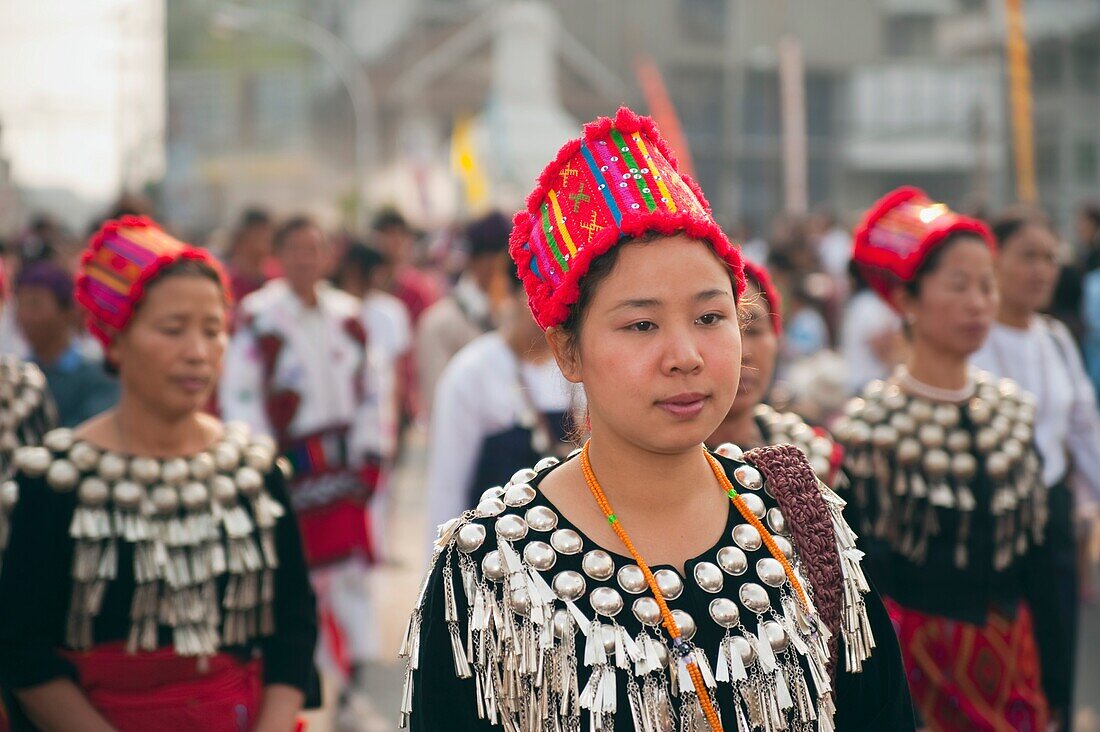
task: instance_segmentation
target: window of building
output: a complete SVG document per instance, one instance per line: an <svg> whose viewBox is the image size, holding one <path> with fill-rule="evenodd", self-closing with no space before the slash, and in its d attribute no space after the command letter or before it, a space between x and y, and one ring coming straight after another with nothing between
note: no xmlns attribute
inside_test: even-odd
<svg viewBox="0 0 1100 732"><path fill-rule="evenodd" d="M686 38L712 42L724 40L727 21L727 0L681 0L679 16L683 33Z"/></svg>
<svg viewBox="0 0 1100 732"><path fill-rule="evenodd" d="M1072 68L1073 78L1077 88L1086 92L1095 93L1100 86L1100 41L1094 38L1078 40L1071 48Z"/></svg>
<svg viewBox="0 0 1100 732"><path fill-rule="evenodd" d="M1090 185L1095 183L1100 169L1100 153L1098 153L1097 144L1095 140L1078 140L1074 146L1074 167L1078 183Z"/></svg>
<svg viewBox="0 0 1100 732"><path fill-rule="evenodd" d="M1060 88L1063 78L1062 50L1054 44L1033 45L1030 52L1030 61L1033 83L1039 92L1041 88L1050 89Z"/></svg>
<svg viewBox="0 0 1100 732"><path fill-rule="evenodd" d="M885 32L884 36L885 48L888 55L898 57L923 56L932 55L935 50L935 36L934 17L927 15L916 15L899 14L888 16L885 20Z"/></svg>

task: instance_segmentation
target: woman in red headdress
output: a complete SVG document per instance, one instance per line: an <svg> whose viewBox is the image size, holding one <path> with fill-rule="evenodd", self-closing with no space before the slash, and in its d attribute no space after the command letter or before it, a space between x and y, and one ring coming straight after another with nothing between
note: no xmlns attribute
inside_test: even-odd
<svg viewBox="0 0 1100 732"><path fill-rule="evenodd" d="M1046 730L1049 709L1041 685L1033 621L1036 604L1053 600L1044 596L1038 547L1044 540L1048 501L1032 440L1035 400L1007 379L997 379L970 366L970 359L986 339L997 311L993 237L982 223L956 214L915 188L903 188L884 197L869 211L856 231L853 257L869 284L902 316L910 346L907 361L886 381L871 382L833 431L846 446L846 468L852 478L852 519L868 557L871 575L885 595L901 644L914 703L926 729L942 731Z"/></svg>
<svg viewBox="0 0 1100 732"><path fill-rule="evenodd" d="M865 582L838 496L820 484L804 455L792 446L764 448L728 457L708 451L703 444L725 418L736 395L741 359L739 316L743 281L741 256L715 223L701 191L680 173L653 122L622 108L614 119L599 119L563 147L516 218L510 247L533 312L567 381L585 386L591 439L564 462L551 457L515 474L506 486L486 490L476 508L442 525L430 569L402 646L409 663L401 713L414 730L551 729L599 732L912 729L912 712L886 610Z"/></svg>
<svg viewBox="0 0 1100 732"><path fill-rule="evenodd" d="M128 217L104 224L84 255L75 293L121 382L119 406L75 428L49 431L40 447L21 448L15 456L16 475L2 490L17 494L0 582L0 679L16 730L221 731L294 729L303 703L316 698L317 682L312 660L317 633L313 597L285 487L286 477L270 443L238 425L224 424L202 412L217 381L225 346L228 292L221 268L208 253L173 239L147 218Z"/></svg>
<svg viewBox="0 0 1100 732"><path fill-rule="evenodd" d="M773 382L782 334L782 305L779 293L765 268L747 260L744 264L746 292L741 309L742 360L737 395L725 419L707 441L721 454L736 454L741 450L768 445L793 444L806 455L817 477L827 485L837 487L843 478L840 470L843 452L824 429L807 424L803 418L792 412L781 412L764 402Z"/></svg>

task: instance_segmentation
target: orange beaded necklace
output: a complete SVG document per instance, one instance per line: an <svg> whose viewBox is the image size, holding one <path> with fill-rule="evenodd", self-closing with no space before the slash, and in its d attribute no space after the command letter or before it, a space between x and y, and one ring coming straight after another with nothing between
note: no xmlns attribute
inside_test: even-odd
<svg viewBox="0 0 1100 732"><path fill-rule="evenodd" d="M587 485L613 530L641 570L660 610L662 623L673 642L674 648L684 660L706 719L713 732L722 732L722 726L696 662L691 659L692 647L690 643L683 640L681 632L658 586L652 571L636 549L612 508L595 475L590 462L588 441L581 451L581 465ZM791 566L759 519L751 510L736 490L718 461L704 447L703 451L719 483L744 519L758 531L770 553L782 566L804 609L809 610L809 603L801 585Z"/></svg>

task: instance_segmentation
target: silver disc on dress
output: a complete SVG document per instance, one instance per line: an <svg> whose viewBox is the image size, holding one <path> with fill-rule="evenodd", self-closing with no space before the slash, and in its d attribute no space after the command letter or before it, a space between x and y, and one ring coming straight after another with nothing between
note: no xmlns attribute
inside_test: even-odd
<svg viewBox="0 0 1100 732"><path fill-rule="evenodd" d="M482 560L482 568L484 576L490 580L496 582L500 582L506 577L507 573L503 560L498 550L494 550L487 553Z"/></svg>
<svg viewBox="0 0 1100 732"><path fill-rule="evenodd" d="M504 493L504 489L498 485L487 489L482 493L479 499L479 503L492 499L499 499L503 497Z"/></svg>
<svg viewBox="0 0 1100 732"><path fill-rule="evenodd" d="M750 643L743 637L739 635L734 635L731 640L734 650L741 656L742 664L747 667L752 663L755 657L755 651Z"/></svg>
<svg viewBox="0 0 1100 732"><path fill-rule="evenodd" d="M786 537L775 535L772 538L774 543L783 555L789 560L793 559L793 547L790 541Z"/></svg>
<svg viewBox="0 0 1100 732"><path fill-rule="evenodd" d="M80 472L73 463L68 460L60 459L52 462L49 466L46 472L46 480L49 486L55 490L61 492L67 492L75 488L80 477Z"/></svg>
<svg viewBox="0 0 1100 732"><path fill-rule="evenodd" d="M566 570L556 574L552 581L552 587L556 595L561 599L575 601L584 595L586 587L586 582L584 578L580 573L570 570Z"/></svg>
<svg viewBox="0 0 1100 732"><path fill-rule="evenodd" d="M529 509L525 514L525 518L531 529L542 532L550 531L556 528L558 521L558 517L556 513L548 507L542 506L536 506Z"/></svg>
<svg viewBox="0 0 1100 732"><path fill-rule="evenodd" d="M777 508L771 508L767 514L767 523L772 532L779 534L787 534L787 529L785 519L781 511Z"/></svg>
<svg viewBox="0 0 1100 732"><path fill-rule="evenodd" d="M695 621L687 612L678 609L672 610L671 614L676 624L679 628L681 632L681 636L686 640L690 640L695 634L697 629Z"/></svg>
<svg viewBox="0 0 1100 732"><path fill-rule="evenodd" d="M757 574L762 581L766 584L773 587L780 587L784 584L786 577L784 569L780 562L772 557L765 557L758 561L756 567Z"/></svg>
<svg viewBox="0 0 1100 732"><path fill-rule="evenodd" d="M625 605L622 597L619 592L609 587L599 587L592 591L589 597L589 601L594 611L598 614L605 617L613 617L619 614Z"/></svg>
<svg viewBox="0 0 1100 732"><path fill-rule="evenodd" d="M511 486L527 483L536 477L537 473L533 470L529 468L525 468L514 473L510 480L508 485Z"/></svg>
<svg viewBox="0 0 1100 732"><path fill-rule="evenodd" d="M471 553L479 549L483 544L486 537L486 529L484 525L477 523L466 523L458 532L456 544L460 551L467 554Z"/></svg>
<svg viewBox="0 0 1100 732"><path fill-rule="evenodd" d="M583 547L583 542L579 534L575 531L571 529L559 529L552 534L550 540L551 545L555 550L564 555L573 555L579 553Z"/></svg>
<svg viewBox="0 0 1100 732"><path fill-rule="evenodd" d="M635 600L632 606L632 611L637 620L644 625L651 627L658 625L661 621L660 607L654 598L650 597L642 597Z"/></svg>
<svg viewBox="0 0 1100 732"><path fill-rule="evenodd" d="M602 550L592 550L585 554L582 560L582 569L589 577L601 581L609 579L614 572L614 563L611 556L606 552Z"/></svg>
<svg viewBox="0 0 1100 732"><path fill-rule="evenodd" d="M722 571L718 566L710 562L701 562L695 566L693 572L695 580L699 587L705 591L712 594L717 593L722 589L724 583L724 579Z"/></svg>
<svg viewBox="0 0 1100 732"><path fill-rule="evenodd" d="M620 587L625 591L631 594L639 594L645 591L647 584L645 577L641 569L636 565L625 565L618 570L617 575L617 580Z"/></svg>
<svg viewBox="0 0 1100 732"><path fill-rule="evenodd" d="M715 623L721 627L728 629L736 626L739 621L739 610L735 602L727 598L722 597L714 599L710 604L709 611L711 616Z"/></svg>
<svg viewBox="0 0 1100 732"><path fill-rule="evenodd" d="M522 616L526 616L530 613L532 604L530 596L526 587L521 586L512 590L509 597L509 604L513 611Z"/></svg>
<svg viewBox="0 0 1100 732"><path fill-rule="evenodd" d="M506 489L503 498L504 503L511 507L516 507L525 505L535 498L535 491L531 486L526 483L521 483L513 485Z"/></svg>
<svg viewBox="0 0 1100 732"><path fill-rule="evenodd" d="M780 652L787 647L789 640L786 632L778 622L774 621L766 621L762 626L764 633L774 652Z"/></svg>
<svg viewBox="0 0 1100 732"><path fill-rule="evenodd" d="M762 539L758 530L753 526L749 524L740 524L733 529L732 537L736 544L746 551L753 551L759 549L762 544Z"/></svg>
<svg viewBox="0 0 1100 732"><path fill-rule="evenodd" d="M757 494L751 493L742 493L741 496L749 510L758 518L763 519L765 515L766 511L765 505L762 499Z"/></svg>
<svg viewBox="0 0 1100 732"><path fill-rule="evenodd" d="M734 476L738 483L743 487L750 490L758 490L763 484L763 480L759 471L754 467L750 465L742 465L734 470Z"/></svg>
<svg viewBox="0 0 1100 732"><path fill-rule="evenodd" d="M503 538L510 541L517 541L525 537L528 532L528 528L527 524L523 518L514 514L507 514L499 517L496 521L495 528L497 534Z"/></svg>
<svg viewBox="0 0 1100 732"><path fill-rule="evenodd" d="M745 583L739 590L739 597L743 605L751 611L757 614L761 614L767 612L771 606L770 599L766 590L762 587L754 583Z"/></svg>
<svg viewBox="0 0 1100 732"><path fill-rule="evenodd" d="M732 546L728 546L720 549L717 556L718 564L726 573L735 576L739 576L745 573L748 567L748 563L746 555L740 548Z"/></svg>
<svg viewBox="0 0 1100 732"><path fill-rule="evenodd" d="M654 577L659 590L666 600L676 600L682 593L684 588L684 584L680 576L675 572L669 569L661 569L654 573Z"/></svg>
<svg viewBox="0 0 1100 732"><path fill-rule="evenodd" d="M556 553L550 545L541 541L531 541L524 547L523 556L528 565L539 571L547 571L555 565L557 557Z"/></svg>
<svg viewBox="0 0 1100 732"><path fill-rule="evenodd" d="M497 516L503 512L507 506L499 499L490 499L480 502L475 510L476 517L484 518Z"/></svg>

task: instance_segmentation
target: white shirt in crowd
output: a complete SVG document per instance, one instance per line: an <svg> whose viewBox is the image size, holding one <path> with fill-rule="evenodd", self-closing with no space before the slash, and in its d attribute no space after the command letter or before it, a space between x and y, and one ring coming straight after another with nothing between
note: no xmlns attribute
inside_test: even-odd
<svg viewBox="0 0 1100 732"><path fill-rule="evenodd" d="M430 425L429 466L426 500L429 539L434 542L437 526L457 516L470 506L465 505L469 483L473 480L483 442L487 437L517 427L527 406L520 389L527 388L530 401L541 412L566 412L584 402L580 388L565 380L552 357L541 363L519 361L500 334L494 331L477 338L460 350L444 370L437 386Z"/></svg>
<svg viewBox="0 0 1100 732"><path fill-rule="evenodd" d="M894 365L885 363L878 358L871 346L871 341L888 333L901 332L901 318L871 290L863 290L852 296L845 309L841 326L840 347L847 373L846 381L849 392L855 393L871 380L888 378Z"/></svg>
<svg viewBox="0 0 1100 732"><path fill-rule="evenodd" d="M386 292L373 290L366 294L363 300L363 320L372 345L379 357L391 365L407 353L412 346L412 326L407 309L400 299Z"/></svg>
<svg viewBox="0 0 1100 732"><path fill-rule="evenodd" d="M1035 395L1038 405L1035 428L1035 443L1043 461L1043 477L1048 486L1054 485L1072 469L1071 481L1080 511L1091 513L1100 507L1100 425L1095 394L1072 336L1061 322L1041 316L1033 318L1028 329L1017 329L996 322L983 348L971 359L975 365L996 375L1013 379L1021 388Z"/></svg>

